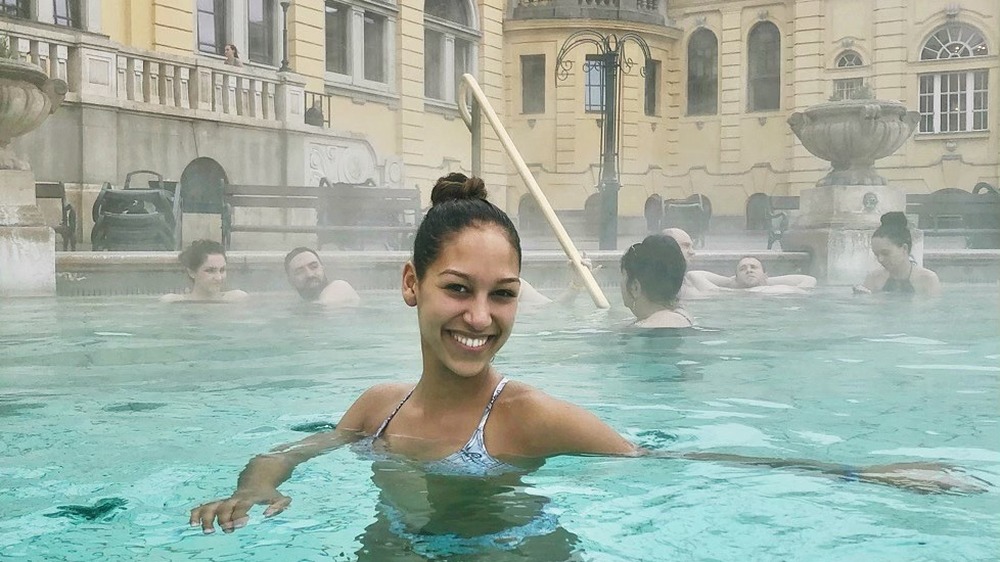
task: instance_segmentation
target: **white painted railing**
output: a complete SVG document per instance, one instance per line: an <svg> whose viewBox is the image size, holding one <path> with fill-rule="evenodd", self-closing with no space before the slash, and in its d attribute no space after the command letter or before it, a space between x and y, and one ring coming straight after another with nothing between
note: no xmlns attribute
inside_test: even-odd
<svg viewBox="0 0 1000 562"><path fill-rule="evenodd" d="M129 48L113 43L102 37L69 30L64 31L26 24L1 24L0 34L8 37L11 45L26 60L38 65L50 75L67 81L71 95L67 99L79 101L81 96L96 96L95 102L100 103L100 98L110 98L120 103L147 105L149 110L168 108L176 110L196 110L199 118L212 118L206 114L303 125L304 84L273 70L225 65L222 61L207 57L181 56Z"/></svg>

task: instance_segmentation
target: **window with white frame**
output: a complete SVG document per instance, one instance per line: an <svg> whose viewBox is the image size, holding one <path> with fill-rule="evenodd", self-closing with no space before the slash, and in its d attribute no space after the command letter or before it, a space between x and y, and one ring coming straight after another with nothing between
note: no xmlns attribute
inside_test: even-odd
<svg viewBox="0 0 1000 562"><path fill-rule="evenodd" d="M851 78L835 79L833 82L833 100L849 100L854 99L864 89L864 79L859 77L857 78Z"/></svg>
<svg viewBox="0 0 1000 562"><path fill-rule="evenodd" d="M362 0L335 1L325 0L326 69L329 81L378 88L388 88L389 83L391 43L398 12L382 3L372 3Z"/></svg>
<svg viewBox="0 0 1000 562"><path fill-rule="evenodd" d="M273 65L276 59L275 48L275 16L276 4L275 0L249 0L247 16L248 46L247 54L250 61L263 64Z"/></svg>
<svg viewBox="0 0 1000 562"><path fill-rule="evenodd" d="M199 51L221 55L224 51L224 47L228 43L227 24L227 11L226 0L197 0L197 46Z"/></svg>
<svg viewBox="0 0 1000 562"><path fill-rule="evenodd" d="M863 61L860 55L856 52L852 50L843 51L837 58L836 63L836 68L846 68L859 67L863 65Z"/></svg>
<svg viewBox="0 0 1000 562"><path fill-rule="evenodd" d="M21 19L30 19L32 15L31 11L30 0L0 0L0 16L4 16Z"/></svg>
<svg viewBox="0 0 1000 562"><path fill-rule="evenodd" d="M988 129L988 69L969 67L978 66L976 58L986 56L988 51L984 36L974 27L960 23L950 23L936 30L925 42L921 50L921 60L926 61L948 60L949 65L954 64L957 68L935 73L923 73L919 75L919 105L920 119L919 132L924 133L942 133L984 131Z"/></svg>
<svg viewBox="0 0 1000 562"><path fill-rule="evenodd" d="M583 67L585 81L584 102L586 112L604 112L604 101L605 79L604 68L605 60L599 55L587 55Z"/></svg>
<svg viewBox="0 0 1000 562"><path fill-rule="evenodd" d="M424 76L424 89L426 98L448 102L455 102L462 75L466 73L475 73L476 50L480 36L475 21L474 8L469 0L426 0L424 7L424 51L425 55Z"/></svg>

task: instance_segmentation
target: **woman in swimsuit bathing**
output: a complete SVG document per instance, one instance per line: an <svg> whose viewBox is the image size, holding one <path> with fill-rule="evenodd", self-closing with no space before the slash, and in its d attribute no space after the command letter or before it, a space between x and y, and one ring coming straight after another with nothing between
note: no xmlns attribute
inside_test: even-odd
<svg viewBox="0 0 1000 562"><path fill-rule="evenodd" d="M686 260L678 242L671 236L658 234L646 237L643 241L632 246L623 254L621 261L621 290L623 302L636 316L634 326L644 328L679 328L692 326L693 322L688 314L679 306L678 295L684 281L686 270Z"/></svg>
<svg viewBox="0 0 1000 562"><path fill-rule="evenodd" d="M247 293L241 290L223 291L227 275L226 268L227 261L224 248L220 243L210 240L196 240L180 254L178 259L183 266L192 283L190 291L182 294L173 293L164 295L160 298L161 302L227 302L243 300L247 297Z"/></svg>
<svg viewBox="0 0 1000 562"><path fill-rule="evenodd" d="M516 548L515 558L555 560L571 557L575 538L543 511L547 499L518 489L521 476L541 466L548 457L566 454L620 456L656 455L674 459L703 460L798 469L823 475L930 491L982 489L952 475L939 463L909 463L855 468L806 460L768 459L704 452L647 451L636 446L588 411L515 380L508 381L491 363L511 333L517 309L521 255L518 233L505 213L487 201L483 181L455 173L439 180L432 192L432 206L417 231L412 259L403 267L402 295L406 304L417 309L423 366L417 383L379 384L366 391L349 408L334 430L314 435L252 459L242 473L231 497L206 503L190 511L190 524L212 533L216 520L225 533L245 525L252 505L267 505L264 516L273 516L287 508L292 500L276 490L300 463L350 443L374 456L372 479L381 492L376 521L367 528L358 557L377 561L404 552L449 560L448 553L488 551L490 560L503 559L501 552Z"/></svg>
<svg viewBox="0 0 1000 562"><path fill-rule="evenodd" d="M937 296L940 292L940 283L936 273L918 265L911 259L912 239L905 214L901 212L888 212L881 217L881 224L872 237L871 244L872 250L882 268L870 273L862 285L855 286L854 293L892 292L917 294L925 296Z"/></svg>

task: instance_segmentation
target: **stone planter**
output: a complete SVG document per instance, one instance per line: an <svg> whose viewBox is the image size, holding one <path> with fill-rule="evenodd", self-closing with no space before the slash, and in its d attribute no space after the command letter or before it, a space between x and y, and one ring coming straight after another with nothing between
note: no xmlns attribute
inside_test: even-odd
<svg viewBox="0 0 1000 562"><path fill-rule="evenodd" d="M33 296L55 294L55 245L53 229L45 225L35 199L34 177L26 160L19 158L9 146L13 139L35 129L60 106L68 88L64 81L51 79L39 68L31 64L14 60L0 59L0 296Z"/></svg>
<svg viewBox="0 0 1000 562"><path fill-rule="evenodd" d="M816 186L842 185L886 185L886 180L874 171L873 165L875 160L886 157L896 151L914 132L919 121L919 114L914 111L908 111L902 103L893 101L865 100L847 100L820 104L792 114L787 121L808 152L831 163L834 169L818 182Z"/></svg>

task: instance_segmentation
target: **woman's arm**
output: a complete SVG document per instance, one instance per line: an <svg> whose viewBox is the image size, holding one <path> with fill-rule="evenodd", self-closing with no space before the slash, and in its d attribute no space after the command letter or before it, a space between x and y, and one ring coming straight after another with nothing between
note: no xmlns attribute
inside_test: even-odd
<svg viewBox="0 0 1000 562"><path fill-rule="evenodd" d="M189 523L193 526L201 526L205 533L213 533L215 520L224 532L232 532L246 523L249 509L258 504L267 505L264 516L269 517L280 513L290 505L292 499L277 491L277 487L288 479L297 465L318 455L359 439L361 434L338 429L311 436L296 443L281 446L269 453L254 457L239 475L236 489L230 497L209 502L191 510Z"/></svg>
<svg viewBox="0 0 1000 562"><path fill-rule="evenodd" d="M919 275L915 280L915 291L924 296L939 296L941 292L941 286L938 276L933 271L922 268Z"/></svg>
<svg viewBox="0 0 1000 562"><path fill-rule="evenodd" d="M813 472L843 480L864 482L892 486L922 493L981 493L987 491L992 484L978 478L961 472L951 465L935 462L912 462L860 467L803 459L780 459L760 457L751 457L726 453L655 451L641 449L640 454L664 458L720 462L732 464L794 469Z"/></svg>
<svg viewBox="0 0 1000 562"><path fill-rule="evenodd" d="M278 487L288 479L296 466L310 459L361 439L368 433L367 423L370 412L378 412L381 405L392 399L398 392L398 385L388 385L374 386L361 395L347 411L334 430L313 435L294 443L279 446L268 453L254 457L239 475L236 489L230 497L209 502L193 509L190 515L189 525L202 527L205 533L213 533L216 519L224 532L231 532L245 524L247 520L247 513L254 504L268 505L263 516L269 517L280 513L290 505L292 499L276 491Z"/></svg>

